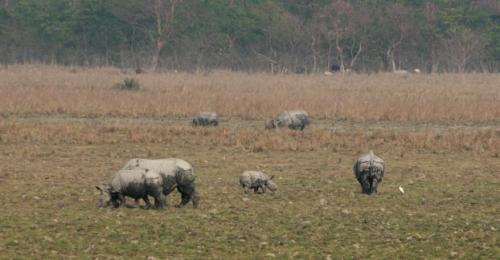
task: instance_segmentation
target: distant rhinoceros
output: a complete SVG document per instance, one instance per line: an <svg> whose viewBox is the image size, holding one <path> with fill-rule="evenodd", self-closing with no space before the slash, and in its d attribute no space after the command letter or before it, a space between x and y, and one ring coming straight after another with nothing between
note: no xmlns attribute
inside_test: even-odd
<svg viewBox="0 0 500 260"><path fill-rule="evenodd" d="M179 207L185 206L191 200L194 208L198 208L199 196L195 188L195 177L192 166L184 160L175 158L161 159L152 160L148 159L141 159L137 158L129 160L123 168L124 169L132 169L137 168L153 170L159 173L162 177L163 193L166 196L176 189L181 193L181 201Z"/></svg>
<svg viewBox="0 0 500 260"><path fill-rule="evenodd" d="M219 123L219 121L216 113L214 112L202 112L192 118L192 126L217 126Z"/></svg>
<svg viewBox="0 0 500 260"><path fill-rule="evenodd" d="M254 193L258 193L260 189L264 194L267 188L273 192L277 190L277 186L272 180L273 176L270 177L262 172L258 171L244 171L240 176L240 186L244 189L245 193L248 193L250 189L254 189Z"/></svg>
<svg viewBox="0 0 500 260"><path fill-rule="evenodd" d="M290 129L296 130L300 129L301 131L310 124L310 118L307 112L300 110L293 110L291 111L286 111L282 112L274 119L267 120L265 124L265 128L268 129L288 127Z"/></svg>
<svg viewBox="0 0 500 260"><path fill-rule="evenodd" d="M362 193L368 194L377 193L377 189L378 185L382 181L384 174L384 161L373 153L371 150L368 154L363 155L358 158L354 164L353 169L355 175L362 188Z"/></svg>
<svg viewBox="0 0 500 260"><path fill-rule="evenodd" d="M154 208L163 208L165 204L165 196L163 193L163 188L162 177L158 172L139 168L133 168L135 169L120 170L111 178L110 182L100 186L95 186L100 192L100 207L106 207L112 205L116 208L125 203L125 196L133 198L137 200L142 198L146 204L147 209L151 207L151 203L149 201L148 195L154 197L155 201Z"/></svg>

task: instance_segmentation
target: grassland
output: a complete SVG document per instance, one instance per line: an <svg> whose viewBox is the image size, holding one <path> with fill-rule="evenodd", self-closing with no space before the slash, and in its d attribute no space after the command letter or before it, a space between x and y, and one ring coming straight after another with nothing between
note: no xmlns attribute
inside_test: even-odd
<svg viewBox="0 0 500 260"><path fill-rule="evenodd" d="M92 69L41 66L16 66L0 70L0 203L0 258L147 258L211 258L242 259L283 258L309 259L342 258L433 258L494 259L500 256L500 157L500 76L491 74L451 75L415 75L405 78L383 75L314 76L251 74L218 71L205 74L181 73L126 75L112 68ZM94 188L132 157L181 157L194 165L202 201L199 209L171 207L180 200L177 193L168 197L169 208L159 211L137 208L97 209L97 192ZM351 172L352 163L356 156L371 149L387 161L386 176L376 196L363 195ZM262 119L289 108L305 108L314 117L313 126L302 133L290 131L263 131ZM278 192L261 195L245 195L238 186L238 175L246 169L259 169L274 175L279 186ZM224 117L218 128L190 128L187 116L200 110L215 110ZM144 85L144 91L122 92L113 89L113 85L132 75ZM405 194L399 193L398 186L405 188Z"/></svg>
<svg viewBox="0 0 500 260"><path fill-rule="evenodd" d="M189 116L202 110L217 111L221 116L248 119L261 119L272 116L284 109L303 108L317 119L341 119L360 122L381 121L453 123L472 122L476 123L498 121L500 117L500 74L476 74L412 75L408 77L386 74L361 75L357 74L328 77L321 75L277 75L257 73L252 74L222 71L216 71L204 73L126 74L117 69L109 68L69 68L54 66L12 66L0 71L0 110L4 115L17 114L63 114L78 117L116 116L121 117L172 117ZM134 77L144 86L143 92L118 92L112 87L128 77Z"/></svg>

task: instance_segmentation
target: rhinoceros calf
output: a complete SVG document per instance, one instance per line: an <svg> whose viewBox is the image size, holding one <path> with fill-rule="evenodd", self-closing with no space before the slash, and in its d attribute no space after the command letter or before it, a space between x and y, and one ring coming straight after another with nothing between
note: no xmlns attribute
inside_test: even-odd
<svg viewBox="0 0 500 260"><path fill-rule="evenodd" d="M216 113L214 112L202 112L192 118L192 125L195 126L217 126L219 123L219 121Z"/></svg>
<svg viewBox="0 0 500 260"><path fill-rule="evenodd" d="M148 159L141 159L137 158L129 160L123 168L124 169L135 169L133 168L149 169L157 172L162 176L163 194L166 196L176 189L181 193L181 200L179 207L185 206L191 200L194 208L198 208L199 196L195 188L195 177L192 166L184 160L175 158L161 159L152 160Z"/></svg>
<svg viewBox="0 0 500 260"><path fill-rule="evenodd" d="M278 114L277 118L266 121L265 126L266 129L280 128L287 127L290 129L296 130L300 129L301 131L310 124L310 118L307 112L300 110L293 110L291 111L285 111Z"/></svg>
<svg viewBox="0 0 500 260"><path fill-rule="evenodd" d="M262 172L258 171L244 171L240 176L240 186L244 189L245 193L248 193L250 189L254 189L254 193L258 193L260 189L264 194L267 188L273 192L277 190L277 186L272 180L273 176L270 177Z"/></svg>
<svg viewBox="0 0 500 260"><path fill-rule="evenodd" d="M362 193L368 194L377 193L377 189L378 185L382 181L384 174L384 161L373 153L371 150L368 154L363 155L358 158L354 164L353 170L356 177L362 188Z"/></svg>
<svg viewBox="0 0 500 260"><path fill-rule="evenodd" d="M100 207L104 207L112 205L116 208L125 203L125 196L131 197L137 200L142 198L146 204L147 209L151 207L151 204L147 195L154 197L155 203L154 208L163 208L165 204L165 195L163 194L162 177L158 172L137 168L134 169L120 170L111 178L110 182L101 186L95 186L101 192L100 197Z"/></svg>

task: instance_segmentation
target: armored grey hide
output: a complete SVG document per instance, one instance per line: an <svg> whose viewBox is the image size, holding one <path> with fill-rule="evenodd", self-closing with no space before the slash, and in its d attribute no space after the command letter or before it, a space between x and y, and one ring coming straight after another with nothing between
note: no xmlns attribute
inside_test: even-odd
<svg viewBox="0 0 500 260"><path fill-rule="evenodd" d="M217 126L219 122L217 115L215 112L202 112L197 115L193 117L192 121L192 125L195 126Z"/></svg>
<svg viewBox="0 0 500 260"><path fill-rule="evenodd" d="M373 153L371 150L368 154L363 155L358 158L354 164L353 170L356 177L361 186L363 193L368 194L377 193L378 183L382 182L384 174L384 161Z"/></svg>
<svg viewBox="0 0 500 260"><path fill-rule="evenodd" d="M155 208L163 208L165 203L165 197L163 193L163 188L161 175L157 172L138 168L128 169L118 171L111 179L108 185L98 188L101 192L101 197L109 198L110 202L114 207L118 207L125 202L125 196L126 196L136 199L142 199L145 201L147 208L151 207L149 200L148 195L154 197L155 201ZM100 204L105 205L110 204L106 201L104 201Z"/></svg>
<svg viewBox="0 0 500 260"><path fill-rule="evenodd" d="M310 124L310 118L307 112L300 110L293 110L291 111L285 111L278 114L277 118L271 121L266 121L266 128L280 128L287 127L294 130L302 130Z"/></svg>
<svg viewBox="0 0 500 260"><path fill-rule="evenodd" d="M248 193L250 189L254 189L254 193L258 193L260 188L262 193L265 193L267 188L274 192L277 190L277 186L272 180L273 177L270 177L262 172L258 171L244 171L240 176L240 186L244 189L245 193Z"/></svg>
<svg viewBox="0 0 500 260"><path fill-rule="evenodd" d="M158 172L162 176L163 189L163 193L166 196L176 189L181 193L181 202L178 206L184 206L191 200L194 208L198 207L199 197L195 187L195 177L192 166L184 160L175 158L161 159L152 160L146 159L137 159L128 160L123 169L131 169L135 168L148 169Z"/></svg>

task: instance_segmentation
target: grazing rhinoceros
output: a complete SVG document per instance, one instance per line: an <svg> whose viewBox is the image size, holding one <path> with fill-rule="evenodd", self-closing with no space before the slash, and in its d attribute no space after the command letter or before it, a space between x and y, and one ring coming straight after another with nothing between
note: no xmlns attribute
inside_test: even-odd
<svg viewBox="0 0 500 260"><path fill-rule="evenodd" d="M371 150L368 154L363 155L358 158L354 164L353 170L356 177L362 188L362 193L368 194L377 193L377 189L378 183L382 182L384 174L384 161L373 153Z"/></svg>
<svg viewBox="0 0 500 260"><path fill-rule="evenodd" d="M215 112L202 112L197 115L193 117L192 121L192 125L195 126L217 126L219 122L217 115Z"/></svg>
<svg viewBox="0 0 500 260"><path fill-rule="evenodd" d="M148 159L137 159L130 159L122 169L132 169L136 168L149 169L157 172L162 176L163 194L166 196L172 192L176 188L181 194L181 201L179 207L185 206L191 200L194 208L198 208L199 196L195 188L195 177L192 166L187 162L181 159L174 158L150 160Z"/></svg>
<svg viewBox="0 0 500 260"><path fill-rule="evenodd" d="M268 120L265 124L265 128L268 129L288 127L289 129L298 130L298 129L302 130L310 124L310 118L307 112L300 110L293 110L291 111L285 111L278 114L277 118Z"/></svg>
<svg viewBox="0 0 500 260"><path fill-rule="evenodd" d="M274 192L277 190L277 186L272 180L273 176L270 177L262 172L258 171L244 171L240 176L240 186L244 189L245 193L249 193L249 189L253 189L255 194L261 189L262 193L265 193L267 188Z"/></svg>
<svg viewBox="0 0 500 260"><path fill-rule="evenodd" d="M151 207L151 203L149 201L148 195L154 197L155 201L154 208L163 208L165 204L165 196L163 193L163 184L161 175L155 171L138 168L134 168L134 169L120 170L111 178L110 182L101 186L95 186L101 192L100 197L100 207L105 207L112 205L116 208L125 203L125 196L131 197L137 200L142 198L146 204L147 209Z"/></svg>

